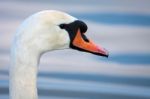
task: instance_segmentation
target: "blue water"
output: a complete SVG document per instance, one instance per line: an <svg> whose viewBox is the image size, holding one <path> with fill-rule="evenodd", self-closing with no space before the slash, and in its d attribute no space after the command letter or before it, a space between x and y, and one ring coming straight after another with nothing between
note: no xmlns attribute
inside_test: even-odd
<svg viewBox="0 0 150 99"><path fill-rule="evenodd" d="M130 54L116 54L112 55L114 54L111 55L107 58L99 57L95 56L95 59L98 60L102 60L108 62L114 62L124 64L143 64L143 66L149 66L144 64L150 64L150 54L139 54L141 53L137 54L132 54L134 53Z"/></svg>
<svg viewBox="0 0 150 99"><path fill-rule="evenodd" d="M69 80L74 81L78 81L78 82L82 81L89 82L87 81L93 82L100 83L104 82L102 83L120 84L123 85L136 86L134 87L139 86L143 87L148 88L150 87L150 78L148 77L135 77L117 76L94 74L86 73L75 73L57 72L40 72L38 76L38 77L43 78L51 79L52 78L61 80L65 81ZM64 87L61 86L66 86L66 84L55 82L57 83L47 83L49 82L41 83L40 82L38 83L39 85L44 84L48 84L48 88L48 89L40 88L38 89L39 93L38 91L40 97L42 96L49 97L49 98L50 99L54 99L50 97L56 97L62 99L62 96L64 99L66 98L77 99L75 98L82 99L100 99L100 97L103 99L149 99L149 97L143 96L141 96L141 97L128 94L122 94L118 93L118 94L105 93L105 91L103 92L97 92L99 91L93 92L94 91L88 92L90 91L77 90L71 89L73 90L68 90L67 88L63 89ZM0 96L2 95L6 95L8 98L8 80L0 80L0 85L1 83L0 90ZM0 71L0 75L7 75L8 77L8 71ZM74 86L70 85L66 87L69 87L74 88ZM96 89L92 87L91 89ZM116 90L114 89L109 89L112 90ZM50 85L51 87L50 89L49 87ZM77 88L79 88L78 85ZM4 99L9 99L7 98L6 98ZM87 87L89 87L88 85ZM99 88L101 88L100 86ZM126 90L128 90L127 88ZM83 82L82 83L83 85ZM3 85L5 86L2 86ZM54 86L56 87L53 87ZM82 90L82 87L81 88Z"/></svg>
<svg viewBox="0 0 150 99"><path fill-rule="evenodd" d="M73 15L79 18L79 19L88 20L98 23L108 24L112 24L113 26L113 24L124 25L130 25L145 26L150 26L150 15L135 14L131 14L127 13L129 14L123 13L85 13L81 14L80 12L80 14L74 13L71 14Z"/></svg>
<svg viewBox="0 0 150 99"><path fill-rule="evenodd" d="M56 78L60 79L71 80L76 80L87 81L91 81L99 83L102 82L109 83L122 84L136 86L145 86L150 87L150 77L137 77L133 76L135 77L119 76L120 75L116 76L104 75L96 74L92 74L86 73L88 74L83 73L85 74L79 73L72 73L56 72L47 73L41 72L43 73L39 73L39 76L44 77Z"/></svg>
<svg viewBox="0 0 150 99"><path fill-rule="evenodd" d="M100 83L102 82L107 83L118 84L122 84L136 86L141 86L150 87L150 77L137 77L139 76L135 77L137 76L132 77L128 76L121 76L117 75L119 76L114 75L116 76L110 75L105 75L99 74L85 73L81 74L83 73L69 73L65 72L67 73L63 72L40 72L38 75L39 77L48 78L62 79L65 80L74 80L79 81L77 80L84 81L90 81ZM4 71L0 70L0 75L6 75L4 76L8 75L8 71ZM6 83L6 81L3 81L3 83ZM1 83L2 85L2 82Z"/></svg>

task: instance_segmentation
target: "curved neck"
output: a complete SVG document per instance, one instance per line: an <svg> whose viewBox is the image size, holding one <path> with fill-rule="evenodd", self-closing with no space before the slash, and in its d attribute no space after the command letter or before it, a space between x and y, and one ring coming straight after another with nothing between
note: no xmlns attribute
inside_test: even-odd
<svg viewBox="0 0 150 99"><path fill-rule="evenodd" d="M11 54L12 54L11 58L12 62L10 69L10 99L36 99L38 98L37 93L37 84L36 86L37 77L38 63L39 57L38 53L32 51L26 48L22 48L23 47L19 48L12 48Z"/></svg>

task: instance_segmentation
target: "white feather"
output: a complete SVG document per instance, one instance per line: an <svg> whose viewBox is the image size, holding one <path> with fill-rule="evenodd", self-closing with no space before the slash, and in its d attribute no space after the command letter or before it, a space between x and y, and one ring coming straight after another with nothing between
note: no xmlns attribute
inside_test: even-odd
<svg viewBox="0 0 150 99"><path fill-rule="evenodd" d="M15 35L14 40L12 44L11 55L11 61L12 59L10 70L10 99L36 99L38 98L37 91L37 86L36 84L38 67L38 63L41 55L45 52L53 50L60 49L68 48L69 46L70 40L67 31L60 29L58 25L62 23L69 23L74 21L77 20L77 19L65 13L57 11L51 10L45 10L47 11L42 11L35 14L26 19L20 26L17 31Z"/></svg>

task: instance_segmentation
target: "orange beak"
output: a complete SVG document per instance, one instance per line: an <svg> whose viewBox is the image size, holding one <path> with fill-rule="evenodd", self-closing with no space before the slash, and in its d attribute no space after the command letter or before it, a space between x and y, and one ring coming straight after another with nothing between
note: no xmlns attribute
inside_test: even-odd
<svg viewBox="0 0 150 99"><path fill-rule="evenodd" d="M81 34L80 30L79 28L74 39L72 43L74 47L75 46L77 50L78 48L78 50L87 52L102 56L104 56L108 57L108 51L107 51L103 48L99 46L98 46L92 41L91 40L85 41L82 35Z"/></svg>

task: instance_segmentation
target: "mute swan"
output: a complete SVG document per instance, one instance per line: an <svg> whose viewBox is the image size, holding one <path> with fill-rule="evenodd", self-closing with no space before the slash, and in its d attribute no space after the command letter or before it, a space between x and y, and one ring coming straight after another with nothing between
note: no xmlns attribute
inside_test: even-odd
<svg viewBox="0 0 150 99"><path fill-rule="evenodd" d="M12 45L11 54L11 59L10 74L10 89L9 87L10 95L10 99L38 99L37 90L36 79L37 81L38 63L41 55L46 52L49 51L60 49L70 48L75 49L80 51L89 52L94 54L108 57L108 52L104 49L103 48L96 45L89 39L85 36L85 33L87 29L87 25L83 22L72 16L66 13L58 11L50 10L45 10L47 11L42 11L34 14L26 19L19 27L16 32Z"/></svg>

